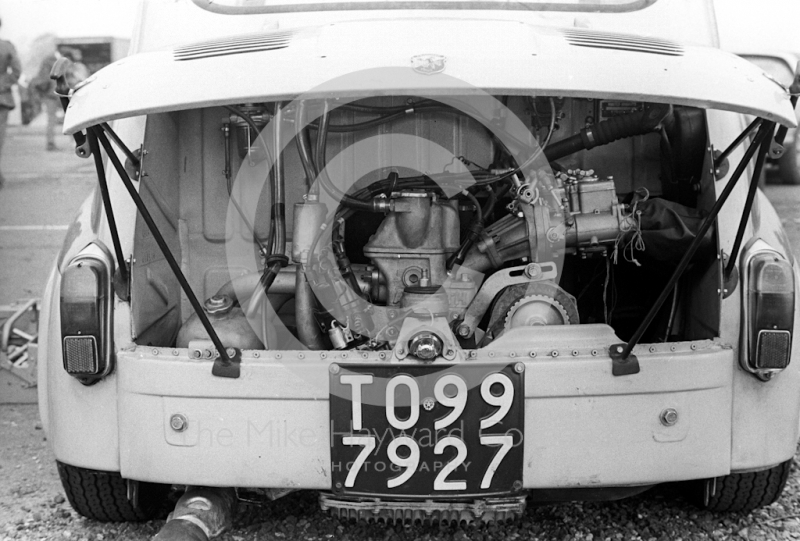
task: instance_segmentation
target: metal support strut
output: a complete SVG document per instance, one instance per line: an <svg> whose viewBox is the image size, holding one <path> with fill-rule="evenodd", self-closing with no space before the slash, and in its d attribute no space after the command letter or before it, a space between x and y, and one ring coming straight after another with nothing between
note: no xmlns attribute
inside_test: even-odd
<svg viewBox="0 0 800 541"><path fill-rule="evenodd" d="M124 284L125 291L120 294L120 298L127 300L129 296L129 278L127 265L122 250L108 188L104 167L100 153L97 138L93 131L89 131L88 136L89 148L94 158L100 191L113 244L118 266L121 285Z"/></svg>
<svg viewBox="0 0 800 541"><path fill-rule="evenodd" d="M132 182L101 127L95 126L89 129L101 144L106 152L153 237L156 241L161 251L203 326L217 350L219 356L214 362L212 374L219 377L238 378L240 374L240 365L241 359L240 352L234 348L230 348L233 355L229 354L210 322L202 306L192 290L175 258Z"/></svg>
<svg viewBox="0 0 800 541"><path fill-rule="evenodd" d="M615 364L626 363L632 351L652 322L663 304L669 296L705 237L738 181L758 148L769 140L774 130L775 122L762 122L755 138L746 150L745 154L708 215L683 257L656 301L627 344L612 346L611 356ZM758 175L759 171L755 171L753 175ZM623 370L621 374L631 372ZM757 183L757 176L753 181ZM638 361L636 371L638 373Z"/></svg>

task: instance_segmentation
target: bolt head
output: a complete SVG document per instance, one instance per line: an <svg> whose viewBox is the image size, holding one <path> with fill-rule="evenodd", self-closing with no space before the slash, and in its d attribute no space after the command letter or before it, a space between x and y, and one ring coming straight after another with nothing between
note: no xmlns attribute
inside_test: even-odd
<svg viewBox="0 0 800 541"><path fill-rule="evenodd" d="M470 335L470 327L465 324L460 324L457 330L458 334L461 338L468 338Z"/></svg>
<svg viewBox="0 0 800 541"><path fill-rule="evenodd" d="M525 369L525 367L524 363L520 362L519 362L515 364L514 368L515 372L519 373L523 373Z"/></svg>
<svg viewBox="0 0 800 541"><path fill-rule="evenodd" d="M434 399L430 397L426 397L422 402L422 406L426 411L430 411L434 408L435 404L435 400Z"/></svg>
<svg viewBox="0 0 800 541"><path fill-rule="evenodd" d="M540 276L542 272L541 268L538 264L534 263L530 263L525 267L524 274L529 278L536 278Z"/></svg>
<svg viewBox="0 0 800 541"><path fill-rule="evenodd" d="M678 411L672 408L667 408L661 412L660 416L660 420L663 426L671 426L675 425L678 421Z"/></svg>
<svg viewBox="0 0 800 541"><path fill-rule="evenodd" d="M340 368L338 364L337 364L334 363L329 366L329 372L334 375L338 374L340 372Z"/></svg>
<svg viewBox="0 0 800 541"><path fill-rule="evenodd" d="M186 430L188 426L188 421L186 417L182 414L173 414L170 419L170 426L174 431L178 432L182 432Z"/></svg>

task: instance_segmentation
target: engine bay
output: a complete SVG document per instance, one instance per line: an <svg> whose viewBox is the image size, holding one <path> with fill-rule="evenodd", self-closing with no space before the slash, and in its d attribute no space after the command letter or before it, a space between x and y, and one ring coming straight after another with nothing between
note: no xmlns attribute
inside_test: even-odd
<svg viewBox="0 0 800 541"><path fill-rule="evenodd" d="M203 303L209 319L225 345L242 349L391 350L399 358L454 359L459 351L485 347L513 329L560 325L607 324L621 340L628 340L662 290L714 201L705 111L696 108L637 102L543 96L497 96L476 104L453 97L394 96L353 99L244 104L148 115L140 171L140 193ZM136 344L185 348L208 337L139 217L134 242L131 299ZM718 334L720 273L712 230L643 339L658 342L711 338Z"/></svg>

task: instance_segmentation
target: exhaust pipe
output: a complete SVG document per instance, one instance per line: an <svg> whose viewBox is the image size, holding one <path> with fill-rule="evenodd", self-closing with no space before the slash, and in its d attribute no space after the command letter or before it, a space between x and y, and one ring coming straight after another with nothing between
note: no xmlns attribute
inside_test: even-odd
<svg viewBox="0 0 800 541"><path fill-rule="evenodd" d="M234 488L188 487L186 492L182 495L161 531L154 537L152 541L208 541L231 528L237 500Z"/></svg>

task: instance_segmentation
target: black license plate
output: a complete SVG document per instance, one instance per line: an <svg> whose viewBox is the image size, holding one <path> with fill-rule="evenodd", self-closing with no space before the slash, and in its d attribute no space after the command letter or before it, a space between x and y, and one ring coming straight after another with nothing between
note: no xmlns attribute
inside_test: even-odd
<svg viewBox="0 0 800 541"><path fill-rule="evenodd" d="M332 482L334 490L341 493L414 497L484 495L513 493L522 487L524 397L521 364L506 365L474 365L470 364L414 366L338 365L331 371L330 394Z"/></svg>

